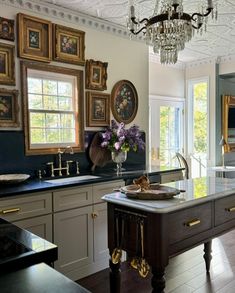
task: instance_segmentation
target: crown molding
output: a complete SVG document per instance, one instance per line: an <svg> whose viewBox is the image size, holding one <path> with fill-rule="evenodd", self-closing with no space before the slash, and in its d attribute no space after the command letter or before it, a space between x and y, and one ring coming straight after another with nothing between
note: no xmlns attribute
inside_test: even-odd
<svg viewBox="0 0 235 293"><path fill-rule="evenodd" d="M90 16L85 14L61 7L48 3L40 3L40 1L34 0L0 0L0 4L4 4L7 6L11 6L19 9L23 9L33 13L39 14L43 16L56 18L64 21L78 25L84 26L90 28L119 36L124 38L129 39L129 34L127 30L124 26L117 25L109 22L102 19ZM143 37L137 37L132 40L142 41Z"/></svg>

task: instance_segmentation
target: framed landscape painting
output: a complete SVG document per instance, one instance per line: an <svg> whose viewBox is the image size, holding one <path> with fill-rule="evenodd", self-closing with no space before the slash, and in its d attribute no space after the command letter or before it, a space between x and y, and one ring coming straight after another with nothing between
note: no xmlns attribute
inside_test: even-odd
<svg viewBox="0 0 235 293"><path fill-rule="evenodd" d="M53 26L54 43L53 58L54 60L69 63L81 65L85 65L85 32L67 27L55 24Z"/></svg>
<svg viewBox="0 0 235 293"><path fill-rule="evenodd" d="M106 82L107 80L107 70L108 64L107 62L95 61L91 59L90 60L86 60L86 87L87 89L100 90L106 90L107 88Z"/></svg>
<svg viewBox="0 0 235 293"><path fill-rule="evenodd" d="M114 118L119 122L123 122L123 123L127 124L133 121L137 113L138 107L138 95L135 87L130 81L126 80L122 80L118 82L114 85L114 86L111 93L111 107Z"/></svg>
<svg viewBox="0 0 235 293"><path fill-rule="evenodd" d="M11 85L15 85L15 46L13 45L11 45L0 43L0 84Z"/></svg>
<svg viewBox="0 0 235 293"><path fill-rule="evenodd" d="M86 93L86 110L87 108L86 114L87 126L90 127L100 127L109 126L110 122L110 95L97 92L90 92L90 91Z"/></svg>
<svg viewBox="0 0 235 293"><path fill-rule="evenodd" d="M49 21L20 13L19 12L17 16L18 24L18 55L19 57L33 60L46 62L50 62L52 58L52 49L51 45L52 35L52 23Z"/></svg>
<svg viewBox="0 0 235 293"><path fill-rule="evenodd" d="M10 90L2 88L0 88L0 128L17 127L19 126L19 115L18 96L18 91L16 90Z"/></svg>

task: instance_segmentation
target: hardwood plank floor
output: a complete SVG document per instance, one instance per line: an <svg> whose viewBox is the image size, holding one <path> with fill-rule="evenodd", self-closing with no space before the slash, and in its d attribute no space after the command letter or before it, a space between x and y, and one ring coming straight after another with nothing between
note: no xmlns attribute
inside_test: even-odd
<svg viewBox="0 0 235 293"><path fill-rule="evenodd" d="M235 293L235 230L213 240L212 247L212 254L213 256L211 264L210 274L206 275L205 265L203 257L203 246L201 245L171 259L166 270L166 286L165 293L215 293ZM150 282L151 278L151 274L145 279L139 277L138 272L130 268L129 264L125 262L121 265L122 273L121 293L151 293L151 287ZM107 269L87 277L78 281L78 283L89 290L93 293L109 293L109 269Z"/></svg>

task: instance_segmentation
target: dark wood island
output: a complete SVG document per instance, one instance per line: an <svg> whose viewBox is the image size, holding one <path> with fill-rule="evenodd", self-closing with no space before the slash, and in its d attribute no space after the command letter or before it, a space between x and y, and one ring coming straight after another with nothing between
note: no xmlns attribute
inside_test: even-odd
<svg viewBox="0 0 235 293"><path fill-rule="evenodd" d="M137 200L129 199L124 193L118 192L106 195L102 198L108 202L108 243L110 254L110 289L111 293L117 293L121 292L121 288L120 255L122 250L126 251L132 266L139 270L140 275L145 276L150 268L152 273L152 293L164 292L165 284L164 273L170 257L172 257L196 246L204 243L204 257L206 265L206 272L209 273L210 263L212 257L211 250L212 239L235 228L235 184L232 180L221 178L206 177L204 178L193 179L170 183L169 185L183 191L178 195L171 199L163 200Z"/></svg>

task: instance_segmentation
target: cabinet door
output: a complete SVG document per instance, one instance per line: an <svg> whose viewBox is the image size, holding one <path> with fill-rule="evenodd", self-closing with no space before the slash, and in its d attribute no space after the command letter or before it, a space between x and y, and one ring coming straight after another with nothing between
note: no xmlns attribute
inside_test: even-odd
<svg viewBox="0 0 235 293"><path fill-rule="evenodd" d="M87 265L93 261L93 227L92 210L92 206L86 206L88 207L79 208L71 210L60 212L54 214L54 242L58 247L58 261L55 262L55 269L56 269L69 277L73 279L72 275L76 275L74 272L80 268Z"/></svg>
<svg viewBox="0 0 235 293"><path fill-rule="evenodd" d="M108 266L109 252L108 248L107 231L107 204L105 203L101 203L103 204L98 204L94 205L94 256L94 261L96 262L104 259L107 258L107 268Z"/></svg>
<svg viewBox="0 0 235 293"><path fill-rule="evenodd" d="M48 240L46 241L52 242L52 215L44 215L46 216L42 216L29 219L22 220L14 222L13 223L17 226L21 228L29 231L42 238Z"/></svg>

